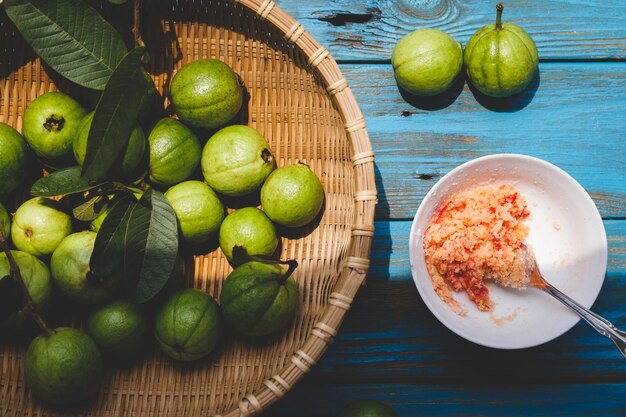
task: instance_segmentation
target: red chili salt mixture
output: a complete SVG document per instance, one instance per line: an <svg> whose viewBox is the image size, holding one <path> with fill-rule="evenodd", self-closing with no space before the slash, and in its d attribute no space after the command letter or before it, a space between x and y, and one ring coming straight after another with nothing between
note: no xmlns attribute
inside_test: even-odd
<svg viewBox="0 0 626 417"><path fill-rule="evenodd" d="M528 283L527 265L521 254L529 230L523 222L530 214L524 197L512 185L503 185L497 188L489 186L481 186L455 195L444 203L435 213L431 222L424 232L423 246L427 268L432 280L435 291L457 314L464 315L465 311L451 295L450 288L456 292L465 291L480 310L487 311L491 310L493 305L485 281L494 280L501 284L523 289Z"/></svg>

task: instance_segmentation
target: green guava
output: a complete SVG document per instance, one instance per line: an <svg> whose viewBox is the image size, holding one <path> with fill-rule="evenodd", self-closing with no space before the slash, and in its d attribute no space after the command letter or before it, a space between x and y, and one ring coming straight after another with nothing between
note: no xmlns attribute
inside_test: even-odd
<svg viewBox="0 0 626 417"><path fill-rule="evenodd" d="M11 253L19 268L22 277L35 306L40 315L45 315L49 311L52 299L52 282L49 269L43 262L34 256L25 252L12 250ZM21 309L1 322L0 329L18 330L19 331L24 330L28 325L32 325L33 321L26 305L24 305ZM10 275L10 265L7 257L4 252L0 252L0 278Z"/></svg>
<svg viewBox="0 0 626 417"><path fill-rule="evenodd" d="M205 356L213 351L219 340L222 326L219 305L207 294L199 290L189 288L177 292L170 296L157 312L155 317L154 334L159 345L166 354L174 359L184 361L196 360Z"/></svg>
<svg viewBox="0 0 626 417"><path fill-rule="evenodd" d="M255 207L244 207L233 212L226 216L220 228L219 235L219 244L224 254L232 265L238 265L249 260L245 255L266 256L272 256L278 247L279 240L274 225L264 212ZM237 248L239 249L242 254L238 254Z"/></svg>
<svg viewBox="0 0 626 417"><path fill-rule="evenodd" d="M20 206L15 213L11 230L11 238L14 245L17 249L39 257L44 257L52 254L56 248L66 236L70 234L72 230L72 224L71 217L63 211L61 205L56 201L43 197L36 197L27 201Z"/></svg>
<svg viewBox="0 0 626 417"><path fill-rule="evenodd" d="M73 98L61 92L48 92L38 97L28 105L24 113L22 133L30 146L39 157L48 161L65 161L70 159L72 154L72 144L78 133L78 129L81 121L86 114L85 109Z"/></svg>
<svg viewBox="0 0 626 417"><path fill-rule="evenodd" d="M466 46L464 54L465 69L468 77L476 88L485 95L496 97L507 97L521 92L529 85L537 72L539 59L535 43L525 30L514 24L501 22L503 7L500 3L497 7L497 14L496 23L485 26L478 30L470 39Z"/></svg>
<svg viewBox="0 0 626 417"><path fill-rule="evenodd" d="M231 272L224 282L220 297L220 303L224 316L225 322L238 332L248 336L265 336L279 331L288 325L295 315L298 301L298 293L296 283L291 274L294 268L288 268L284 265L270 264L254 261L250 261L239 266Z"/></svg>
<svg viewBox="0 0 626 417"><path fill-rule="evenodd" d="M24 359L26 383L37 399L49 404L68 406L81 405L97 396L104 372L101 355L95 342L85 333L73 328L65 327L55 328L53 335L39 335L30 343Z"/></svg>
<svg viewBox="0 0 626 417"><path fill-rule="evenodd" d="M59 291L69 299L81 305L93 307L101 305L111 299L121 288L123 277L119 273L104 277L95 275L90 269L90 260L97 234L90 231L82 231L68 236L61 242L52 255L50 263L53 280Z"/></svg>
<svg viewBox="0 0 626 417"><path fill-rule="evenodd" d="M203 174L206 182L216 191L225 195L236 197L246 195L258 190L274 168L274 158L267 141L259 132L247 126L239 125L233 125L221 129L210 138L203 149L201 163Z"/></svg>
<svg viewBox="0 0 626 417"><path fill-rule="evenodd" d="M399 40L393 50L391 60L394 69L397 82L404 89L413 94L423 96L431 96L443 93L452 85L462 69L463 59L462 46L449 35L437 29L425 28L413 31Z"/></svg>
<svg viewBox="0 0 626 417"><path fill-rule="evenodd" d="M182 121L192 126L207 129L215 129L224 125L238 113L242 105L243 99L243 90L236 73L225 63L215 59L201 59L187 64L177 71L172 80L170 90L174 111Z"/></svg>
<svg viewBox="0 0 626 417"><path fill-rule="evenodd" d="M225 214L224 206L216 194L207 184L200 181L186 181L173 186L164 193L164 195L170 203L177 217L180 230L184 239L189 242L196 243L202 243L217 235Z"/></svg>
<svg viewBox="0 0 626 417"><path fill-rule="evenodd" d="M15 191L23 181L26 175L26 170L29 158L28 148L24 139L15 129L8 125L0 122L0 194L6 194Z"/></svg>
<svg viewBox="0 0 626 417"><path fill-rule="evenodd" d="M201 150L200 142L194 133L177 119L163 118L156 124L148 136L149 156L149 179L152 183L163 186L169 186L185 180L190 177L197 167L200 160Z"/></svg>
<svg viewBox="0 0 626 417"><path fill-rule="evenodd" d="M307 165L299 163L278 168L268 177L261 190L261 203L264 211L271 220L286 227L300 227L309 223L319 214L324 202L324 190L318 177Z"/></svg>
<svg viewBox="0 0 626 417"><path fill-rule="evenodd" d="M114 359L126 360L138 357L143 350L148 332L148 324L145 315L140 306L125 300L117 300L102 307L90 314L86 323L86 332L92 337L103 353Z"/></svg>
<svg viewBox="0 0 626 417"><path fill-rule="evenodd" d="M3 205L0 202L0 232L2 232L6 241L10 239L11 224L11 220L9 214Z"/></svg>

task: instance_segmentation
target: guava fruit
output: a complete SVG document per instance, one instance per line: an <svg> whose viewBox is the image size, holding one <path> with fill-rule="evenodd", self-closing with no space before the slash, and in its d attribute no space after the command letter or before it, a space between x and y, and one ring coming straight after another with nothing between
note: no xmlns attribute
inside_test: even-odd
<svg viewBox="0 0 626 417"><path fill-rule="evenodd" d="M83 231L66 236L52 254L50 263L53 280L59 291L69 299L83 306L97 307L110 300L122 286L123 277L120 272L109 276L97 276L90 269L90 260L97 234L90 231Z"/></svg>
<svg viewBox="0 0 626 417"><path fill-rule="evenodd" d="M324 204L324 190L318 177L307 165L299 163L282 167L272 172L263 185L261 192L261 203L264 211L271 220L286 227L299 227L310 223L318 214Z"/></svg>
<svg viewBox="0 0 626 417"><path fill-rule="evenodd" d="M157 342L166 354L176 360L187 361L199 359L207 355L213 351L219 340L222 326L219 305L206 293L196 289L189 288L174 293L161 307L156 313L154 331Z"/></svg>
<svg viewBox="0 0 626 417"><path fill-rule="evenodd" d="M496 23L484 26L472 36L466 46L464 53L465 70L474 87L485 95L496 97L504 97L519 93L527 87L537 72L539 59L535 43L525 30L514 24L501 22L503 8L502 4L498 4Z"/></svg>
<svg viewBox="0 0 626 417"><path fill-rule="evenodd" d="M149 156L149 181L159 186L169 186L185 180L194 172L200 160L201 146L197 137L191 130L178 120L169 118L162 118L153 128L148 136Z"/></svg>
<svg viewBox="0 0 626 417"><path fill-rule="evenodd" d="M219 235L219 244L224 254L232 265L237 265L250 260L245 256L250 255L272 256L278 247L279 240L274 225L264 212L255 207L244 207L233 212L226 216L220 228Z"/></svg>
<svg viewBox="0 0 626 417"><path fill-rule="evenodd" d="M241 125L233 125L221 129L210 138L203 149L201 162L202 170L205 180L218 193L234 197L244 196L258 190L274 168L274 157L267 141L259 132L247 126Z"/></svg>
<svg viewBox="0 0 626 417"><path fill-rule="evenodd" d="M26 384L38 399L48 404L68 406L81 405L97 396L104 372L101 355L94 341L85 333L73 328L65 327L55 328L51 335L40 335L31 342L24 358Z"/></svg>
<svg viewBox="0 0 626 417"><path fill-rule="evenodd" d="M224 62L214 59L201 59L187 64L177 71L171 82L170 91L174 111L182 121L194 127L209 129L215 129L224 125L238 113L242 105L243 99L243 90L236 73Z"/></svg>
<svg viewBox="0 0 626 417"><path fill-rule="evenodd" d="M70 160L72 153L72 146L74 139L78 133L79 126L86 113L85 109L73 98L61 92L48 92L38 97L28 105L24 113L22 132L26 140L37 156L44 160L56 162Z"/></svg>
<svg viewBox="0 0 626 417"><path fill-rule="evenodd" d="M64 212L60 204L56 201L43 197L36 197L27 201L18 207L13 218L11 233L11 237L13 244L17 249L39 257L45 257L52 254L56 248L66 236L70 234L72 230L72 222L70 216Z"/></svg>
<svg viewBox="0 0 626 417"><path fill-rule="evenodd" d="M220 296L220 303L224 316L225 322L238 332L248 336L265 336L279 331L287 326L294 317L298 301L298 295L296 283L291 274L297 264L292 264L290 268L279 264L271 264L255 261L250 261L239 266L231 272L224 282Z"/></svg>
<svg viewBox="0 0 626 417"><path fill-rule="evenodd" d="M191 180L179 183L168 189L164 194L165 198L169 201L176 215L181 233L185 240L192 243L200 243L205 242L218 234L220 226L225 216L225 210L222 203L214 191L207 184L200 181Z"/></svg>
<svg viewBox="0 0 626 417"><path fill-rule="evenodd" d="M432 96L442 93L451 87L461 70L463 62L463 53L460 43L456 42L451 36L440 30L429 28L424 28L413 31L401 38L393 49L391 60L394 69L397 82L404 89L413 94L423 96Z"/></svg>
<svg viewBox="0 0 626 417"><path fill-rule="evenodd" d="M15 191L23 181L25 177L29 160L29 151L25 140L15 129L8 125L0 122L0 194L5 194Z"/></svg>

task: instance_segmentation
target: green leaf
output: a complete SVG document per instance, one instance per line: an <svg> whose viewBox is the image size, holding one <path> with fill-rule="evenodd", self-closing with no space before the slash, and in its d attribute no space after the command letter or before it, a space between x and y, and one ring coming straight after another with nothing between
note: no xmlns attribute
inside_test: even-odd
<svg viewBox="0 0 626 417"><path fill-rule="evenodd" d="M90 260L90 269L94 275L101 277L106 277L116 273L123 273L124 267L127 230L130 216L135 207L138 203L132 196L122 196L110 209L99 230L94 244L94 248Z"/></svg>
<svg viewBox="0 0 626 417"><path fill-rule="evenodd" d="M135 127L140 106L147 92L147 82L140 64L145 47L136 47L124 57L110 78L96 107L87 142L87 149L82 169L82 176L88 180L97 180L105 178L107 173L128 143L131 131Z"/></svg>
<svg viewBox="0 0 626 417"><path fill-rule="evenodd" d="M22 290L20 284L10 275L0 278L0 322L8 318L13 314L19 311L24 305L24 300Z"/></svg>
<svg viewBox="0 0 626 417"><path fill-rule="evenodd" d="M126 247L126 262L127 292L138 302L147 302L161 290L168 280L173 270L178 250L178 233L176 216L170 204L161 192L151 189L144 194L131 214L128 226L128 237ZM129 281L128 277L137 277Z"/></svg>
<svg viewBox="0 0 626 417"><path fill-rule="evenodd" d="M178 250L178 231L175 213L161 192L152 189L145 192L140 200L136 201L130 196L124 198L112 206L98 233L90 261L90 269L99 279L115 273L123 272L126 280L126 292L138 302L144 302L149 300L160 291L168 280L173 270Z"/></svg>
<svg viewBox="0 0 626 417"><path fill-rule="evenodd" d="M75 219L82 221L91 221L97 218L107 207L109 203L108 197L100 195L92 197L82 204L78 206L73 209L73 215Z"/></svg>
<svg viewBox="0 0 626 417"><path fill-rule="evenodd" d="M52 197L83 192L98 187L102 183L91 183L81 177L81 166L72 166L52 173L37 180L31 187L31 194L37 196Z"/></svg>
<svg viewBox="0 0 626 417"><path fill-rule="evenodd" d="M81 0L4 0L7 14L36 53L51 67L61 75L78 84L93 89L102 90L127 50L122 37L96 10Z"/></svg>

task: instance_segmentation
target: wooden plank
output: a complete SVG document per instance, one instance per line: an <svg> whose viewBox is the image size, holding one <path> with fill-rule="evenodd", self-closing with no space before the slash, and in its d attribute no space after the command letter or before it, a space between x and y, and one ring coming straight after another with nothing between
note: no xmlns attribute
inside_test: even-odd
<svg viewBox="0 0 626 417"><path fill-rule="evenodd" d="M434 99L419 99L400 95L390 65L342 65L341 69L348 80L365 117L376 158L376 170L379 199L377 219L411 219L423 197L440 177L463 162L487 154L509 152L527 154L544 159L562 168L582 184L594 199L602 215L607 218L626 217L626 118L624 112L626 101L626 63L548 63L540 65L540 77L527 91L516 97L498 102L477 96L465 85L459 84L445 96Z"/></svg>
<svg viewBox="0 0 626 417"><path fill-rule="evenodd" d="M389 60L392 50L399 38L417 28L428 27L439 29L448 33L465 46L472 34L479 28L495 21L495 3L474 1L470 2L446 0L428 1L389 0L383 2L376 0L365 0L356 2L352 0L315 0L304 2L297 0L277 0L278 4L303 25L338 60ZM505 3L504 20L520 25L532 36L537 45L541 59L623 59L626 54L626 16L623 5L618 2L550 0L540 2L517 0L510 0Z"/></svg>
<svg viewBox="0 0 626 417"><path fill-rule="evenodd" d="M626 409L626 384L563 384L519 385L515 384L515 375L508 375L503 373L500 379L487 384L470 384L464 383L442 384L392 383L359 384L355 383L338 384L332 381L316 381L306 380L297 386L263 415L269 417L308 417L335 416L340 409L351 401L358 399L373 399L387 403L399 417L432 416L453 416L457 417L490 416L526 417L531 416L623 416Z"/></svg>
<svg viewBox="0 0 626 417"><path fill-rule="evenodd" d="M297 415L301 417L314 416L331 416L345 404L354 399L375 399L388 403L400 417L424 415L433 416L503 416L573 415L596 416L614 416L623 415L625 386L621 384L520 386L512 384L468 385L420 385L416 384L328 385L304 383L298 387L281 402L269 411L269 415L275 417Z"/></svg>
<svg viewBox="0 0 626 417"><path fill-rule="evenodd" d="M513 374L518 382L583 381L626 381L626 362L609 340L598 334L582 321L564 335L544 345L524 350L497 350L476 345L461 338L446 328L435 318L422 301L413 283L408 260L408 241L410 222L406 221L376 222L376 237L373 244L372 265L366 286L361 289L334 344L330 347L313 372L320 378L342 378L350 380L387 380L408 379L417 381L446 379L461 380L471 378L475 381L489 381ZM624 305L626 294L626 221L605 221L609 245L608 275L593 310L609 319L622 329L626 329L626 312Z"/></svg>

